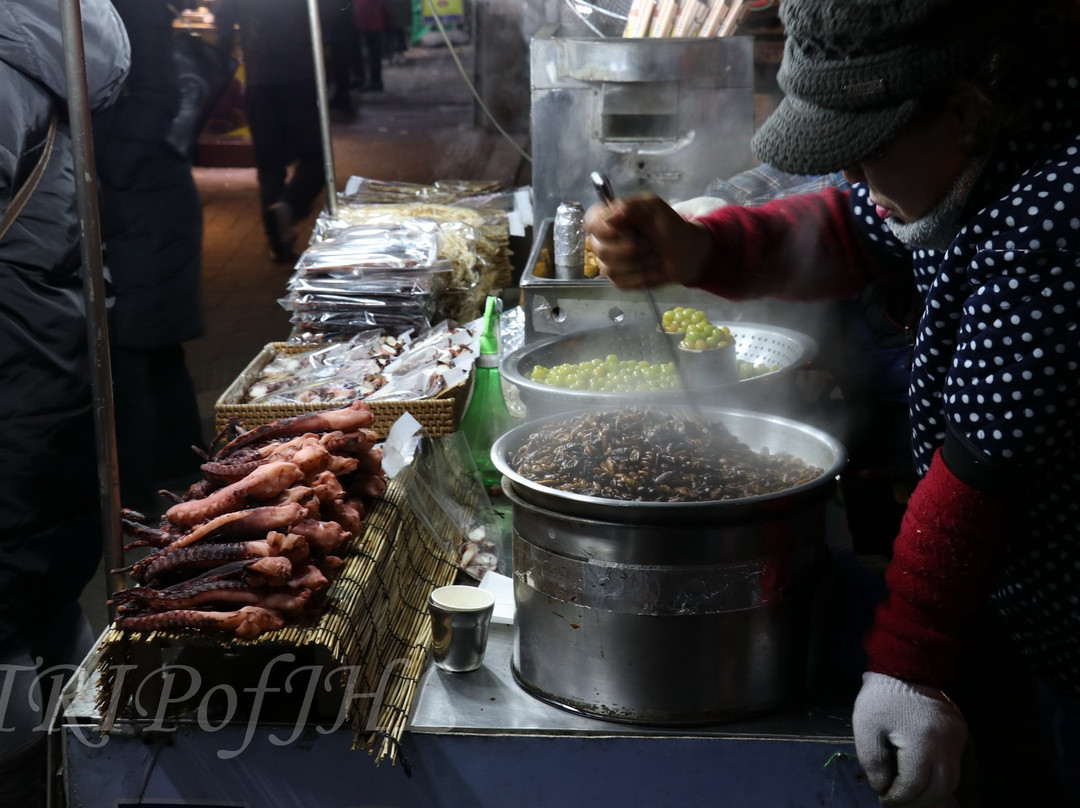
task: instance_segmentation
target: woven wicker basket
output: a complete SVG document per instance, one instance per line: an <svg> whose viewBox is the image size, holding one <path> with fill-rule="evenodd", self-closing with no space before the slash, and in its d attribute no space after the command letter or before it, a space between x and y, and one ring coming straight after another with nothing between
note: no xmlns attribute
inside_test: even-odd
<svg viewBox="0 0 1080 808"><path fill-rule="evenodd" d="M240 418L245 429L270 423L281 418L328 409L342 405L285 403L264 404L254 403L240 403L264 367L280 354L288 355L310 350L310 346L297 346L279 342L267 344L220 396L215 405L215 426L218 431L224 429L232 418ZM469 381L443 392L436 398L401 401L377 401L368 403L375 416L374 428L383 439L395 421L407 411L420 422L431 437L440 437L456 431L468 397Z"/></svg>

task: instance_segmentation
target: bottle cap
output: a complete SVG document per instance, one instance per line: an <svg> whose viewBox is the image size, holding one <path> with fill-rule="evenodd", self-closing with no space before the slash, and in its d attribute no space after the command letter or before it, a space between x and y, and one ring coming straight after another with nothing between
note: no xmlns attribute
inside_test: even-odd
<svg viewBox="0 0 1080 808"><path fill-rule="evenodd" d="M480 342L480 355L498 355L499 351L498 329L499 323L498 298L494 296L487 296Z"/></svg>

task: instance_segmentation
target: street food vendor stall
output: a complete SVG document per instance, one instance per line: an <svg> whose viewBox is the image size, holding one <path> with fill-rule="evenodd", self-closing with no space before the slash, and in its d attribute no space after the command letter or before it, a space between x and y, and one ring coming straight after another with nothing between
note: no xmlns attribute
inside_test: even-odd
<svg viewBox="0 0 1080 808"><path fill-rule="evenodd" d="M641 306L598 327L533 334L515 351L505 347L503 369L527 408L529 421L496 449L509 485L502 506L515 538L510 607L492 628L481 668L459 675L428 666L428 592L467 574L465 559L487 549L461 514L427 507L448 490L463 513L491 516L464 469L421 487L416 464L384 479L374 449L408 411L427 432L423 451L450 444L466 403L441 366L445 396L342 404L341 396L362 387L368 396L395 384L394 373L365 375L351 388L318 376L299 384L263 372L270 364L338 343L312 326L348 322L350 306L318 308L344 297L342 263L361 264L332 234L318 243L289 284L296 331L317 344L267 347L221 403L221 427L246 416L207 460L208 487L175 504L164 525L129 524L155 551L129 565L135 583L114 595L118 618L65 692L56 723L56 753L64 762L68 804L394 805L625 804L713 804L723 794L743 805L816 804L857 807L877 804L853 756L848 694L810 688L815 623L834 483L844 450L830 435L795 419L794 377L814 355L814 340L791 329L708 313L705 298L693 292L663 308L690 317L681 330L643 319ZM604 427L619 456L652 451L646 439L688 430L696 410L716 414L740 441L769 456L792 455L813 469L786 470L779 490L739 489L725 501L618 503L608 490L569 492L512 459L528 444L532 460L552 447L529 443L556 435L562 449L582 441L580 431ZM567 379L596 359L605 363L597 377L627 374L669 385L630 391L635 400L677 414L676 398L690 401L688 420L668 423L564 423L567 413L614 404L617 390L582 391L536 369L566 366ZM337 230L370 239L392 231L416 251L393 257L430 268L447 256L423 254L424 236L462 230L442 222L424 232L364 216L340 222L349 205L335 191ZM477 298L462 294L413 301L411 292L367 287L363 293L398 307L368 306L373 317L427 317L429 303L475 314ZM224 538L261 545L223 580L205 575ZM731 361L698 374L692 396L665 367L672 350L685 352L685 362ZM237 502L257 514L258 539L231 533ZM664 466L648 482L654 489L698 487ZM500 268L469 275L453 261L439 270L451 278L484 278L496 291ZM590 297L605 280L561 288L564 301ZM722 470L710 467L699 479L718 487ZM316 585L293 585L299 565ZM264 561L283 558L291 565L287 574ZM225 601L240 608L204 608Z"/></svg>

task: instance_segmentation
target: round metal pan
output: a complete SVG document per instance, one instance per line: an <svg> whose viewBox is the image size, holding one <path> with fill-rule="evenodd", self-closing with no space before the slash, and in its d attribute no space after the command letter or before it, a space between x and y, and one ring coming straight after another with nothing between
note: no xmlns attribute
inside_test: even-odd
<svg viewBox="0 0 1080 808"><path fill-rule="evenodd" d="M535 433L542 433L555 422L574 415L595 412L595 408L553 415L528 422L512 429L496 440L491 451L492 462L511 484L515 494L537 507L590 519L637 524L682 524L713 521L732 522L769 515L801 505L809 499L829 495L846 460L846 451L839 441L815 427L779 416L729 408L701 407L703 416L725 426L734 436L753 450L787 454L823 470L820 476L802 485L769 494L735 499L698 502L650 502L617 500L584 495L543 486L521 475L511 466L510 457ZM684 406L663 406L663 411L690 410Z"/></svg>
<svg viewBox="0 0 1080 808"><path fill-rule="evenodd" d="M623 360L671 361L670 349L663 341L669 338L656 328L635 325L591 329L553 337L525 345L506 355L499 364L503 378L517 387L522 401L531 412L539 415L592 405L617 406L627 403L627 394L556 388L533 381L529 376L536 365L549 367L566 363L577 363L614 354ZM747 407L767 398L779 386L791 381L796 370L807 365L817 354L818 344L808 335L789 329L753 323L719 322L729 328L735 341L736 360L777 367L773 371L741 380L729 376L695 373L690 352L683 363L685 376L696 394L723 393L727 403ZM634 403L685 402L685 390L633 393Z"/></svg>

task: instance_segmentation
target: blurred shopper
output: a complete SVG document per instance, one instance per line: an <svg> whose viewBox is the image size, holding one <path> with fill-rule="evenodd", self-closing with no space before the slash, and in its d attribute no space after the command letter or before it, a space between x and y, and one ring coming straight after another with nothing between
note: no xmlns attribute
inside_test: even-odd
<svg viewBox="0 0 1080 808"><path fill-rule="evenodd" d="M101 218L105 257L116 297L111 325L118 453L122 504L141 511L154 509L157 489L181 487L197 474L199 460L191 447L204 445L194 385L185 362L182 343L205 334L201 295L202 210L189 159L165 143L181 100L173 53L172 13L166 0L111 0L125 23L131 44L131 69L119 102L94 117L95 150L101 194Z"/></svg>
<svg viewBox="0 0 1080 808"><path fill-rule="evenodd" d="M86 318L83 303L78 217L69 128L66 119L67 85L57 0L0 0L0 213L6 218L13 213L13 200L40 162L50 135L50 119L56 116L54 141L38 185L0 240L0 483L0 717L0 805L8 808L44 805L46 731L54 686L77 666L92 645L93 635L77 600L100 563L102 544ZM97 108L114 100L129 65L129 49L122 23L107 0L81 0L89 103Z"/></svg>
<svg viewBox="0 0 1080 808"><path fill-rule="evenodd" d="M246 75L245 104L254 148L263 221L273 259L291 264L295 259L296 223L307 217L324 186L315 70L307 0L216 0L215 18L220 48L232 53L235 25L239 21L241 46Z"/></svg>
<svg viewBox="0 0 1080 808"><path fill-rule="evenodd" d="M365 74L365 80L361 87L361 91L378 92L383 91L382 69L383 47L384 40L390 27L390 17L387 0L353 0L356 28L359 33L363 51L363 63Z"/></svg>
<svg viewBox="0 0 1080 808"><path fill-rule="evenodd" d="M360 58L361 51L352 0L321 0L321 12L323 38L328 50L328 66L329 78L334 88L328 102L329 109L348 112L353 110L351 91L356 76L362 84L364 71Z"/></svg>
<svg viewBox="0 0 1080 808"><path fill-rule="evenodd" d="M384 40L383 57L390 65L403 65L406 61L405 53L409 46L413 10L411 0L387 0L389 17L389 25Z"/></svg>

